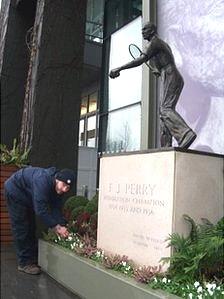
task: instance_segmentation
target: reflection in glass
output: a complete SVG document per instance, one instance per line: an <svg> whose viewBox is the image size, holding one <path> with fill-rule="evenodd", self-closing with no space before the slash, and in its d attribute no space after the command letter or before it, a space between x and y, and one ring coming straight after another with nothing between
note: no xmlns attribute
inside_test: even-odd
<svg viewBox="0 0 224 299"><path fill-rule="evenodd" d="M94 92L96 93L91 93L93 94L89 95L89 107L88 112L92 112L97 110L97 92Z"/></svg>
<svg viewBox="0 0 224 299"><path fill-rule="evenodd" d="M126 70L123 71L118 78L114 79L109 79L109 110L111 110L137 102L142 100L141 99L142 68L141 66L135 68ZM129 45L132 43L136 44L141 50L142 47L141 26L141 17L137 18L137 19L125 26L120 30L116 32L111 36L111 40L110 61L109 66L110 70L114 68L118 67L132 60L133 60L129 52Z"/></svg>
<svg viewBox="0 0 224 299"><path fill-rule="evenodd" d="M83 115L87 113L87 107L88 101L88 97L86 96L85 98L84 96L81 100L81 115Z"/></svg>
<svg viewBox="0 0 224 299"><path fill-rule="evenodd" d="M82 119L81 121L80 119L79 128L79 146L84 146L85 142L84 125L84 119Z"/></svg>
<svg viewBox="0 0 224 299"><path fill-rule="evenodd" d="M87 14L86 19L87 17L86 24L86 39L88 39L97 42L103 42L103 18L104 4L104 0L88 0L87 5Z"/></svg>
<svg viewBox="0 0 224 299"><path fill-rule="evenodd" d="M123 109L116 111L110 113L108 117L108 127L107 131L106 150L107 151L115 152L140 150L140 115L141 113L140 104L135 105L129 108Z"/></svg>
<svg viewBox="0 0 224 299"><path fill-rule="evenodd" d="M90 117L88 117L87 130L87 146L90 147L95 147L96 131L96 115Z"/></svg>
<svg viewBox="0 0 224 299"><path fill-rule="evenodd" d="M120 28L125 24L126 24L137 17L137 16L141 15L142 11L142 0L109 0L105 1L105 26L106 30L105 35L106 36L110 35L112 32Z"/></svg>

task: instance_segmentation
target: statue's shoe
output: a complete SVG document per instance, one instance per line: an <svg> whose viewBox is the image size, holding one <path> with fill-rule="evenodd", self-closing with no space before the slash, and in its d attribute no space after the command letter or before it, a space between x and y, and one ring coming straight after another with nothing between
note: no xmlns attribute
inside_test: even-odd
<svg viewBox="0 0 224 299"><path fill-rule="evenodd" d="M189 148L192 143L193 143L197 136L196 133L195 133L191 130L189 130L184 136L179 145L179 147L185 149Z"/></svg>

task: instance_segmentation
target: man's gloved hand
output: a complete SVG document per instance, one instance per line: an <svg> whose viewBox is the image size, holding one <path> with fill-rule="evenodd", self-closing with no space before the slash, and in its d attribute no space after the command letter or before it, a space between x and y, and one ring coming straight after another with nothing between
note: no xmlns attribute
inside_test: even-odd
<svg viewBox="0 0 224 299"><path fill-rule="evenodd" d="M56 234L63 238L67 238L69 234L68 229L64 226L60 226L62 225L58 224L53 228Z"/></svg>

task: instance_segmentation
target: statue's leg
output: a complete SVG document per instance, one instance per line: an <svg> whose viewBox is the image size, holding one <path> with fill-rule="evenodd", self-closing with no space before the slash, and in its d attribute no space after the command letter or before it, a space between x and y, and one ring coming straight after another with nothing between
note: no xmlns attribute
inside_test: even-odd
<svg viewBox="0 0 224 299"><path fill-rule="evenodd" d="M167 127L166 127L162 118L160 118L160 143L161 147L171 147L172 145L172 136L169 131Z"/></svg>
<svg viewBox="0 0 224 299"><path fill-rule="evenodd" d="M161 103L160 112L160 116L169 132L176 140L180 147L186 148L193 142L196 137L196 135L186 123L182 117L176 112L175 108L181 92L183 87L183 79L179 73L176 69L172 70L165 70L162 77Z"/></svg>

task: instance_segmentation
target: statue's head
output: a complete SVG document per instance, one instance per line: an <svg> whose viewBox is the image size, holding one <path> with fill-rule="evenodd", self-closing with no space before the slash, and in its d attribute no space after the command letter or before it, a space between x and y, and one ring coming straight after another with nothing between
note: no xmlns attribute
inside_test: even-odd
<svg viewBox="0 0 224 299"><path fill-rule="evenodd" d="M142 34L143 38L148 40L149 39L155 34L156 34L157 30L156 26L152 23L150 22L148 22L144 24L142 30Z"/></svg>

